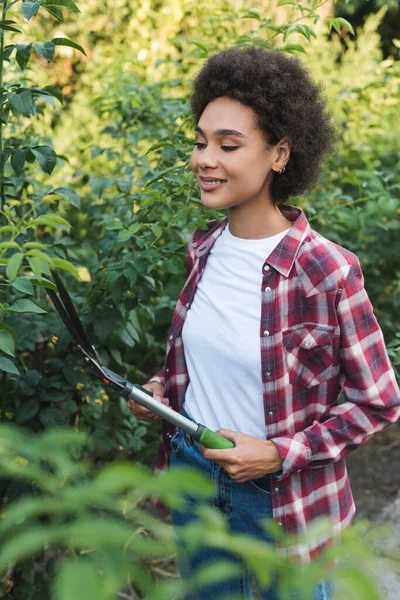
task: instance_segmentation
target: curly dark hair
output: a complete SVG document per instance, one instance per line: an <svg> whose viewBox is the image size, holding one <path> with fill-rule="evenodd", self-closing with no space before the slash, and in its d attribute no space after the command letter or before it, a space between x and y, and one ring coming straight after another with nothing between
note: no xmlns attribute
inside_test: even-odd
<svg viewBox="0 0 400 600"><path fill-rule="evenodd" d="M284 203L289 196L301 194L317 180L324 155L332 150L336 139L335 131L331 116L326 108L321 86L313 82L308 73L298 60L281 51L269 50L254 46L247 46L243 48L235 47L220 52L210 57L195 79L193 93L191 97L191 109L197 125L203 111L209 102L219 97L225 96L236 100L253 109L257 117L257 124L269 145L274 145L284 138L289 140L291 151L290 158L283 174L274 176L271 188L271 192L274 203Z"/></svg>

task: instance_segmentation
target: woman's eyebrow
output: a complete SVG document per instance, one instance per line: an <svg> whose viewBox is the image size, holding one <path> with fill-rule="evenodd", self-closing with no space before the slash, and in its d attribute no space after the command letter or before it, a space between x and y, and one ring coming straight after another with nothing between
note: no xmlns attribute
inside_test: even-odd
<svg viewBox="0 0 400 600"><path fill-rule="evenodd" d="M216 129L218 130L214 130L213 135L216 136L233 136L242 138L246 137L240 132L236 130L230 129ZM196 126L195 131L203 135L205 135L203 131L200 127Z"/></svg>

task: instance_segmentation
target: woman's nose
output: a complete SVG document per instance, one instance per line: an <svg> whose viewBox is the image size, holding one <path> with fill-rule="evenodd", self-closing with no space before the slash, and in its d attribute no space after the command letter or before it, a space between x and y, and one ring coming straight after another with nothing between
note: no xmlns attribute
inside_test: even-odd
<svg viewBox="0 0 400 600"><path fill-rule="evenodd" d="M217 158L215 150L208 144L207 147L202 150L199 154L198 159L198 166L202 168L209 167L213 167L217 166Z"/></svg>

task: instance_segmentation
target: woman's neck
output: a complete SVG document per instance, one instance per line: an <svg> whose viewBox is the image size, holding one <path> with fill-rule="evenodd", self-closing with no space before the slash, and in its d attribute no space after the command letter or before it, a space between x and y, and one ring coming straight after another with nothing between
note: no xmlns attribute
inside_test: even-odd
<svg viewBox="0 0 400 600"><path fill-rule="evenodd" d="M246 239L261 239L270 237L286 230L291 227L292 222L283 215L277 206L271 203L259 203L257 207L250 203L234 206L227 209L228 220L230 233L236 237Z"/></svg>

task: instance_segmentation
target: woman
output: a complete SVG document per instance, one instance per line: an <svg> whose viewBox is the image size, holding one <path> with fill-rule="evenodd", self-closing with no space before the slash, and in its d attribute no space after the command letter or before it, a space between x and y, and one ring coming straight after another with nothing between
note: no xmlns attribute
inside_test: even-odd
<svg viewBox="0 0 400 600"><path fill-rule="evenodd" d="M195 121L196 141L190 163L201 190L201 201L207 207L228 212L226 218L208 223L208 231L195 230L188 247L188 278L177 304L169 333L165 365L145 386L164 402L234 441L234 449L218 450L203 449L164 422L158 467L168 463L171 446L171 464L190 464L203 470L214 482L214 506L225 514L231 529L272 542L258 521L269 516L288 533L303 533L314 519L327 515L337 533L351 523L355 511L344 456L400 417L400 396L381 333L363 285L358 257L312 230L302 210L285 204L290 196L300 194L315 182L323 156L333 148L334 131L320 91L298 61L283 54L254 47L228 49L210 58L195 80L191 106ZM191 597L203 600L224 596L251 597L246 567L238 561L237 573L231 580L201 589ZM208 548L188 559L180 543L178 557L183 578L190 578L199 566L227 555ZM317 556L330 540L320 539L287 548L286 552L307 562ZM332 597L332 584L322 580L311 600L325 600ZM175 527L195 519L193 507L172 514ZM131 401L130 410L140 419L153 421L156 417ZM261 590L263 599L278 599L276 583ZM338 405L339 391L345 391L346 401Z"/></svg>

